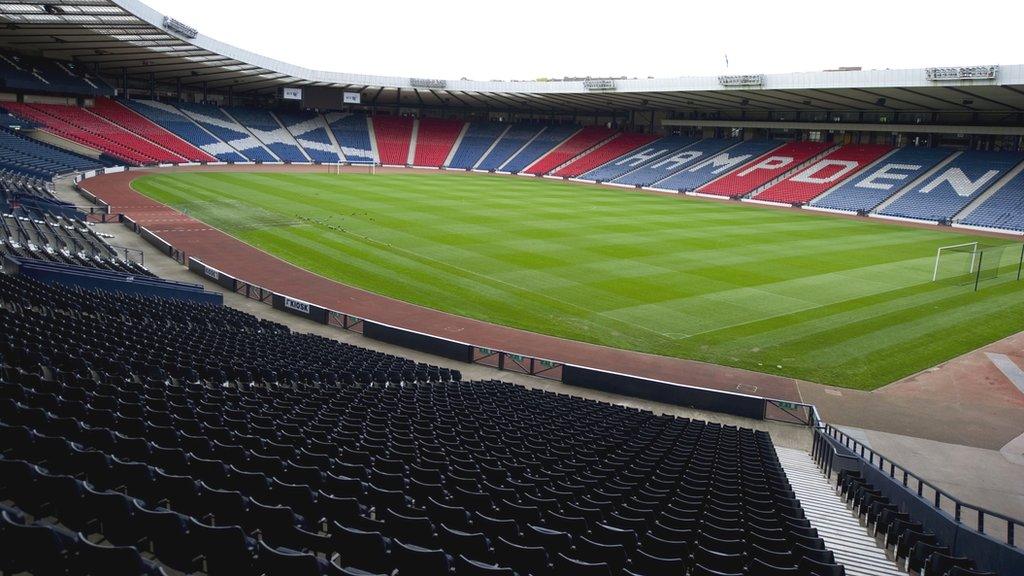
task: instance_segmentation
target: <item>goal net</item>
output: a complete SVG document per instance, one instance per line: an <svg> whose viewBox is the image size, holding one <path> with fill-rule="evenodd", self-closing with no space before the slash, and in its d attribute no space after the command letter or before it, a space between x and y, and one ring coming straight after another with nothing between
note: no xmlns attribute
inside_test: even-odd
<svg viewBox="0 0 1024 576"><path fill-rule="evenodd" d="M349 162L343 162L326 164L330 174L355 173L375 174L377 163L370 161L353 161Z"/></svg>
<svg viewBox="0 0 1024 576"><path fill-rule="evenodd" d="M972 242L937 248L932 281L943 281L963 285L972 285L976 286L982 281L995 279L999 277L1006 245L988 245L977 242Z"/></svg>

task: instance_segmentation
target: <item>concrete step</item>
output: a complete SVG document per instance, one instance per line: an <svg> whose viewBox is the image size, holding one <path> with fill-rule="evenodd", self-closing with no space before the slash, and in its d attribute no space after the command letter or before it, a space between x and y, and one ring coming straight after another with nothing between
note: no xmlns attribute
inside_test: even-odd
<svg viewBox="0 0 1024 576"><path fill-rule="evenodd" d="M807 518L816 529L828 548L834 552L837 562L845 566L847 576L901 576L905 574L886 555L835 491L808 453L799 450L776 447L776 451L790 483L803 508Z"/></svg>

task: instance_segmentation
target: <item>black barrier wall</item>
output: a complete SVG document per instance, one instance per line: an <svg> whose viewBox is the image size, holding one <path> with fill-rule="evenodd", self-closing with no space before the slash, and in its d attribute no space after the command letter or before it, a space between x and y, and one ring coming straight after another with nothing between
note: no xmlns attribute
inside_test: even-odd
<svg viewBox="0 0 1024 576"><path fill-rule="evenodd" d="M222 287L233 292L237 289L237 282L235 278L206 265L199 260L191 257L188 260L188 267L191 272L210 280Z"/></svg>
<svg viewBox="0 0 1024 576"><path fill-rule="evenodd" d="M275 309L281 310L291 314L305 318L321 324L328 324L328 311L321 307L299 300L275 293L272 298L272 304Z"/></svg>
<svg viewBox="0 0 1024 576"><path fill-rule="evenodd" d="M368 321L363 321L363 335L372 339L393 344L463 362L471 362L473 347L469 345L448 340L424 334L412 332Z"/></svg>
<svg viewBox="0 0 1024 576"><path fill-rule="evenodd" d="M763 398L692 387L632 376L618 374L570 365L564 365L562 381L567 384L683 406L725 413L757 419L764 419L765 402Z"/></svg>

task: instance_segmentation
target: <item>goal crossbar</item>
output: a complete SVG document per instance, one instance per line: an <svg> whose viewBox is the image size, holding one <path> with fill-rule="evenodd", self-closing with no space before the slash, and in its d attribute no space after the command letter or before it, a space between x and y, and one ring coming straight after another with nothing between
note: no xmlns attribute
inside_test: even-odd
<svg viewBox="0 0 1024 576"><path fill-rule="evenodd" d="M940 247L937 249L933 273L933 277L932 282L937 281L942 253L945 251L952 251L969 252L961 249L970 247L971 259L970 268L970 272L974 273L976 259L979 248L979 242L970 242L961 244Z"/></svg>
<svg viewBox="0 0 1024 576"><path fill-rule="evenodd" d="M348 161L344 162L334 162L326 164L330 173L333 174L341 174L344 167L349 167L356 168L363 167L368 169L368 173L374 175L376 174L377 163L373 161Z"/></svg>

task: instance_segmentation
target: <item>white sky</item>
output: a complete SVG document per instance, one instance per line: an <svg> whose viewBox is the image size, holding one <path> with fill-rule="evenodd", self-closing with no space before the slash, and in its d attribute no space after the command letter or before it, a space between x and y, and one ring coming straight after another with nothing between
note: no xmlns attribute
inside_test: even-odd
<svg viewBox="0 0 1024 576"><path fill-rule="evenodd" d="M449 79L500 80L589 76L667 77L729 73L766 73L812 71L849 65L877 69L936 66L1024 63L1024 43L1020 42L1024 9L1021 0L952 2L948 0L733 1L591 2L575 0L460 0L432 2L426 0L346 1L332 0L250 1L236 0L144 0L148 5L218 40L290 63L327 71Z"/></svg>

